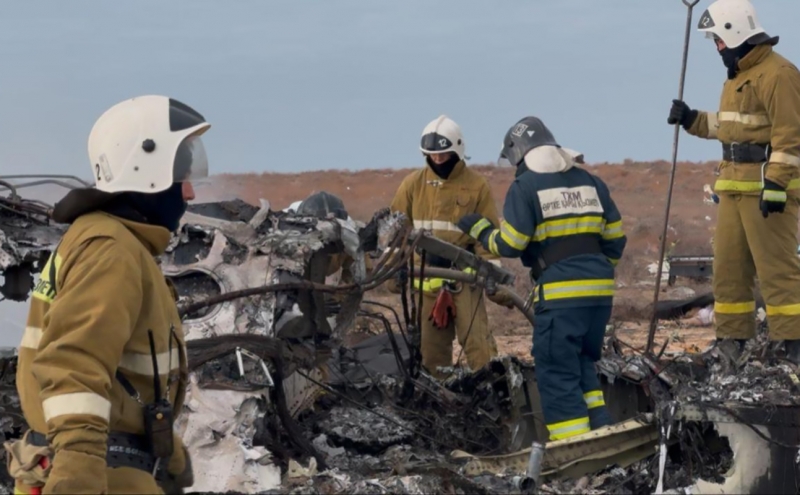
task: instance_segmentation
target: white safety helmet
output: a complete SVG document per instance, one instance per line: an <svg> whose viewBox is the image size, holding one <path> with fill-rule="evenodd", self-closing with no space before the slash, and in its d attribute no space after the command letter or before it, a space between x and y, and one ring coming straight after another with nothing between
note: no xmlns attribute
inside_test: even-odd
<svg viewBox="0 0 800 495"><path fill-rule="evenodd" d="M465 145L460 127L451 119L444 115L441 116L427 124L422 132L420 150L425 154L438 154L450 152L455 152L462 161L465 157Z"/></svg>
<svg viewBox="0 0 800 495"><path fill-rule="evenodd" d="M208 176L208 161L200 135L211 128L202 115L183 103L165 96L148 95L132 98L118 103L101 115L92 128L88 141L88 151L97 190L110 193L126 192L158 193L167 189L174 183Z"/></svg>
<svg viewBox="0 0 800 495"><path fill-rule="evenodd" d="M748 40L752 45L777 40L769 37L758 20L754 6L749 0L715 0L701 16L697 26L698 30L705 33L708 38L720 38L728 48L735 49Z"/></svg>

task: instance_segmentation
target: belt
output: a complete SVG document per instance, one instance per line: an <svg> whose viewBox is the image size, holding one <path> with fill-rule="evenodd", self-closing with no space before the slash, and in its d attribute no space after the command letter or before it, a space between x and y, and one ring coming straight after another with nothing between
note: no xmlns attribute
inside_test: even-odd
<svg viewBox="0 0 800 495"><path fill-rule="evenodd" d="M596 234L579 234L565 237L564 237L550 244L542 250L535 264L531 267L530 274L533 281L537 280L546 268L558 262L574 256L589 254L602 254L602 248Z"/></svg>
<svg viewBox="0 0 800 495"><path fill-rule="evenodd" d="M723 160L738 163L760 163L767 162L771 153L771 149L769 143L765 144L747 143L734 143L730 144L722 143L723 153Z"/></svg>
<svg viewBox="0 0 800 495"><path fill-rule="evenodd" d="M106 458L107 466L112 468L127 467L142 470L152 474L156 465L156 458L150 452L150 446L145 436L113 431L108 434L108 444ZM27 438L32 445L45 448L49 445L45 435L39 432L31 431Z"/></svg>

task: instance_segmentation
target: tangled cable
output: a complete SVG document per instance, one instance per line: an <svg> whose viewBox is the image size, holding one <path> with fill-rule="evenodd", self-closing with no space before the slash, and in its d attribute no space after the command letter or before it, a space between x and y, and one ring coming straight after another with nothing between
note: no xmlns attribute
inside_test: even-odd
<svg viewBox="0 0 800 495"><path fill-rule="evenodd" d="M362 293L376 288L390 279L407 263L416 247L418 240L408 243L408 237L412 230L410 226L403 226L387 249L378 260L371 274L362 282L339 285L336 286L305 281L271 284L221 294L199 301L184 305L179 307L179 313L182 318L201 309L237 299L281 291L300 290L310 290L327 293L346 292L354 292Z"/></svg>

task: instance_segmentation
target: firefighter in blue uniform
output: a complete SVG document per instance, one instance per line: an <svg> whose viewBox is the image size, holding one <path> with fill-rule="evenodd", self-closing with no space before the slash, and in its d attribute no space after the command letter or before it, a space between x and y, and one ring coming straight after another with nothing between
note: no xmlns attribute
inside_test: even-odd
<svg viewBox="0 0 800 495"><path fill-rule="evenodd" d="M532 354L535 360L537 380L544 414L551 440L569 438L612 423L596 374L595 363L600 357L606 325L610 319L615 285L613 272L626 244L620 214L605 183L600 178L575 165L582 162L581 155L559 146L549 129L537 117L525 117L506 133L500 160L517 168L516 177L506 195L501 225L497 228L488 220L474 213L460 219L459 228L482 243L490 252L503 257L520 257L523 265L531 269L531 276L536 285L534 298L535 319Z"/></svg>

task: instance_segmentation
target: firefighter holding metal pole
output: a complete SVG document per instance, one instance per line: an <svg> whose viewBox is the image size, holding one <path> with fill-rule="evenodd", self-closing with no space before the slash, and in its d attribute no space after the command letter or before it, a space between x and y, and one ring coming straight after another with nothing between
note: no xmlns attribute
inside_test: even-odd
<svg viewBox="0 0 800 495"><path fill-rule="evenodd" d="M611 424L594 363L600 358L606 326L610 318L615 287L615 266L621 257L626 243L621 216L606 185L601 179L578 166L582 162L581 155L561 147L541 120L531 116L522 119L507 131L500 161L516 167L516 178L507 192L503 212L504 220L500 223L476 213L464 216L458 223L460 229L478 241L493 254L504 257L519 257L535 283L533 353L544 415L551 441L571 437Z"/></svg>
<svg viewBox="0 0 800 495"><path fill-rule="evenodd" d="M771 341L785 341L786 357L800 364L800 262L797 253L798 208L800 204L800 74L796 66L774 50L778 37L769 36L759 22L753 5L747 0L717 0L710 5L699 20L697 29L713 40L727 70L718 111L712 112L694 110L681 100L674 100L668 119L669 124L680 124L688 133L702 138L719 140L722 144L722 157L714 190L720 199L714 246L713 285L715 307L717 346L724 356L735 362L740 357L745 342L755 336L755 318L754 277L758 278L764 299Z"/></svg>

